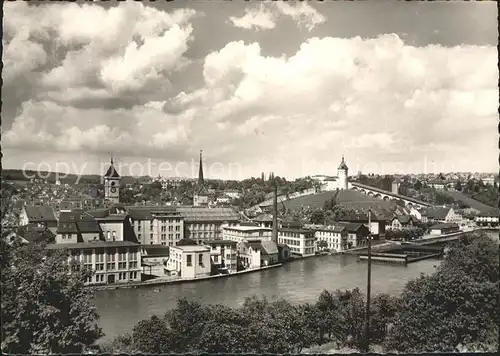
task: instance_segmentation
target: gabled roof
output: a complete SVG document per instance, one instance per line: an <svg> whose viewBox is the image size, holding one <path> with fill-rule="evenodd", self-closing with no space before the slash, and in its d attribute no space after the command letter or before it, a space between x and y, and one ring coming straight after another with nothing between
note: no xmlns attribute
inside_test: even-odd
<svg viewBox="0 0 500 356"><path fill-rule="evenodd" d="M109 215L109 210L107 209L95 209L97 210L92 210L87 212L87 213L95 218L103 218Z"/></svg>
<svg viewBox="0 0 500 356"><path fill-rule="evenodd" d="M444 220L451 208L447 207L436 207L434 208L429 208L425 211L423 215L430 219Z"/></svg>
<svg viewBox="0 0 500 356"><path fill-rule="evenodd" d="M263 214L260 214L254 218L253 219L254 221L261 222L272 222L273 220L273 215L271 214L265 213L261 213Z"/></svg>
<svg viewBox="0 0 500 356"><path fill-rule="evenodd" d="M29 221L32 222L55 221L57 221L54 211L51 207L45 206L25 206L24 208Z"/></svg>
<svg viewBox="0 0 500 356"><path fill-rule="evenodd" d="M261 244L262 248L261 253L265 255L279 254L277 243L273 241L262 241Z"/></svg>
<svg viewBox="0 0 500 356"><path fill-rule="evenodd" d="M403 225L405 225L409 223L414 219L410 216L406 215L399 215L395 217L394 216L393 220L395 219L399 220L399 222Z"/></svg>
<svg viewBox="0 0 500 356"><path fill-rule="evenodd" d="M456 228L460 227L456 224L452 223L439 223L441 224L436 224L430 227L430 229L439 229L452 228Z"/></svg>
<svg viewBox="0 0 500 356"><path fill-rule="evenodd" d="M160 245L143 245L142 248L143 249L145 253L143 257L168 257L169 255L169 248L168 246Z"/></svg>

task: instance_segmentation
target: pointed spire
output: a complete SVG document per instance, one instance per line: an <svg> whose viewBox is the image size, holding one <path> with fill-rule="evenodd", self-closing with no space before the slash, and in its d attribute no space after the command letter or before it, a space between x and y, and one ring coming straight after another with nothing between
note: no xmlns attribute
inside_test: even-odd
<svg viewBox="0 0 500 356"><path fill-rule="evenodd" d="M201 188L204 184L203 168L202 153L204 151L200 150L200 156L199 167L198 184L199 188Z"/></svg>
<svg viewBox="0 0 500 356"><path fill-rule="evenodd" d="M114 162L113 159L113 155L111 152L110 157L110 162L112 166Z"/></svg>

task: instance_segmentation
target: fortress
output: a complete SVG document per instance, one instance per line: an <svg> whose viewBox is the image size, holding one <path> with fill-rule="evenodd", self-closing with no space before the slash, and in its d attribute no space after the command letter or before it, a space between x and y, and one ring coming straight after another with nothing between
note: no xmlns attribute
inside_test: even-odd
<svg viewBox="0 0 500 356"><path fill-rule="evenodd" d="M346 190L350 188L348 181L348 168L346 164L343 155L341 162L337 169L337 176L330 176L320 175L312 176L311 178L316 180L322 183L321 191L325 191Z"/></svg>

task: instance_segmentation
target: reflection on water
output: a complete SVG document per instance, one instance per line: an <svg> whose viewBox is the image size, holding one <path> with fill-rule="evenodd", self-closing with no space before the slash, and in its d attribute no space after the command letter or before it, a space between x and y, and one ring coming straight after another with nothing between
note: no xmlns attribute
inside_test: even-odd
<svg viewBox="0 0 500 356"><path fill-rule="evenodd" d="M175 306L178 298L185 297L190 300L206 303L219 303L234 307L241 305L247 296L262 295L273 301L282 297L294 303L315 301L322 290L351 289L357 287L365 291L367 273L366 263L357 261L355 256L340 255L315 257L293 262L280 267L263 271L220 279L190 283L117 290L98 291L94 300L100 317L100 324L105 334L103 340L109 340L121 333L131 331L136 322L155 314L160 316ZM432 273L439 260L424 260L407 266L372 264L372 295L382 292L395 294L400 292L408 280L418 277L422 273Z"/></svg>

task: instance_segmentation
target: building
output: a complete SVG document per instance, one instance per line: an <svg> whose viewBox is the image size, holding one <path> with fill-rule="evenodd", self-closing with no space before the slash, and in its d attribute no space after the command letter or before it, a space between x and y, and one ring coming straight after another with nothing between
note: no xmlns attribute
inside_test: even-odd
<svg viewBox="0 0 500 356"><path fill-rule="evenodd" d="M459 230L459 226L457 224L447 223L442 223L431 226L429 230L430 231L430 235L438 235L447 234L460 231Z"/></svg>
<svg viewBox="0 0 500 356"><path fill-rule="evenodd" d="M237 272L237 242L229 240L212 240L204 242L204 244L210 247L210 256L213 264L217 270L222 271L226 270L227 272L232 273Z"/></svg>
<svg viewBox="0 0 500 356"><path fill-rule="evenodd" d="M264 267L279 263L279 254L278 245L272 241L250 240L252 241L242 241L237 244L238 254L244 268L249 269Z"/></svg>
<svg viewBox="0 0 500 356"><path fill-rule="evenodd" d="M272 228L273 222L273 214L263 213L252 219L252 221L257 223L260 227L267 228Z"/></svg>
<svg viewBox="0 0 500 356"><path fill-rule="evenodd" d="M55 208L60 211L69 211L81 209L84 210L92 210L102 208L106 205L103 199L88 197L67 197L56 203Z"/></svg>
<svg viewBox="0 0 500 356"><path fill-rule="evenodd" d="M176 209L184 219L184 238L192 239L202 245L203 241L218 239L226 239L223 235L223 227L228 226L237 226L240 222L240 215L231 208L217 208L195 207L176 207Z"/></svg>
<svg viewBox="0 0 500 356"><path fill-rule="evenodd" d="M258 226L251 226L242 225L238 226L227 226L223 227L223 239L237 242L237 243L245 241L257 240L266 241L271 241L272 237L272 230L269 228L265 228Z"/></svg>
<svg viewBox="0 0 500 356"><path fill-rule="evenodd" d="M367 238L370 233L369 229L362 223L347 223L345 225L348 233L347 244L347 248L352 248L357 247L366 243Z"/></svg>
<svg viewBox="0 0 500 356"><path fill-rule="evenodd" d="M232 189L226 189L225 191L224 189L224 194L228 196L232 199L236 199L240 197L241 195L241 194L238 190Z"/></svg>
<svg viewBox="0 0 500 356"><path fill-rule="evenodd" d="M289 246L285 244L278 244L278 250L279 256L278 254L278 259L280 263L283 263L287 261L291 258L291 252Z"/></svg>
<svg viewBox="0 0 500 356"><path fill-rule="evenodd" d="M85 283L89 284L106 284L136 282L141 280L141 264L140 245L135 239L135 235L127 235L113 218L108 225L105 220L102 225L92 215L79 211L72 212L61 212L56 237L56 243L47 245L48 249L54 250L59 249L67 250L73 260L82 264L84 268L88 268L96 273ZM102 230L102 226L106 228L106 233ZM131 239L126 241L123 237ZM113 228L114 234L110 233Z"/></svg>
<svg viewBox="0 0 500 356"><path fill-rule="evenodd" d="M484 212L478 213L475 218L475 221L478 226L483 226L496 227L499 225L499 221L500 211L497 209L491 209L491 210Z"/></svg>
<svg viewBox="0 0 500 356"><path fill-rule="evenodd" d="M197 186L196 186L193 198L193 206L197 207L200 206L208 206L209 200L209 193L205 185L203 173L202 151L200 151L199 171L198 180Z"/></svg>
<svg viewBox="0 0 500 356"><path fill-rule="evenodd" d="M422 215L420 211L414 207L411 207L409 213L410 215L414 217L418 220L421 221L422 219Z"/></svg>
<svg viewBox="0 0 500 356"><path fill-rule="evenodd" d="M210 247L206 246L192 245L185 245L179 246L180 245L169 247L169 258L167 262L167 269L170 274L179 276L188 279L207 277L211 275L211 266Z"/></svg>
<svg viewBox="0 0 500 356"><path fill-rule="evenodd" d="M113 162L113 158L111 157L111 163L104 177L104 186L105 200L109 201L113 203L119 203L120 183L120 176L114 167Z"/></svg>
<svg viewBox="0 0 500 356"><path fill-rule="evenodd" d="M164 276L168 274L166 268L169 257L169 247L162 245L148 245L144 246L141 246L141 254L142 270L144 274L148 274L153 276L158 277Z"/></svg>
<svg viewBox="0 0 500 356"><path fill-rule="evenodd" d="M84 282L87 284L107 284L137 282L141 281L141 261L140 248L139 244L127 241L118 241L110 242L99 240L92 240L87 242L67 243L58 243L46 245L48 250L68 250L72 260L83 265L84 268L94 271L94 275Z"/></svg>
<svg viewBox="0 0 500 356"><path fill-rule="evenodd" d="M25 226L31 224L35 226L48 228L50 230L55 233L57 229L58 221L52 208L47 206L23 206L19 218L19 222L20 226Z"/></svg>
<svg viewBox="0 0 500 356"><path fill-rule="evenodd" d="M346 164L343 155L342 160L337 170L337 177L331 177L320 175L314 176L313 178L322 183L322 190L328 191L343 190L348 189L348 168Z"/></svg>
<svg viewBox="0 0 500 356"><path fill-rule="evenodd" d="M297 228L282 228L278 230L278 244L285 244L289 246L292 255L299 255L305 257L315 255L316 244L316 240L314 231L312 230Z"/></svg>
<svg viewBox="0 0 500 356"><path fill-rule="evenodd" d="M317 250L324 249L328 249L329 251L333 251L338 252L346 250L348 245L347 246L348 233L347 229L345 225L337 224L339 225L319 226L314 229L314 235L316 239L316 246Z"/></svg>
<svg viewBox="0 0 500 356"><path fill-rule="evenodd" d="M222 195L216 198L216 202L219 204L227 204L231 202L232 198L229 196L225 194Z"/></svg>
<svg viewBox="0 0 500 356"><path fill-rule="evenodd" d="M386 222L385 219L377 217L373 212L371 215L370 222L369 224L368 217L366 214L356 214L342 219L342 222L349 223L354 223L363 224L369 230L373 237L379 238L380 237L384 237L385 235Z"/></svg>
<svg viewBox="0 0 500 356"><path fill-rule="evenodd" d="M461 224L464 219L462 215L457 211L450 207L433 207L435 208L430 208L422 212L422 222L426 223L431 222L437 223L437 222Z"/></svg>
<svg viewBox="0 0 500 356"><path fill-rule="evenodd" d="M390 223L387 227L388 229L395 230L399 230L411 228L414 226L414 221L412 216L404 215L396 215L390 222Z"/></svg>

